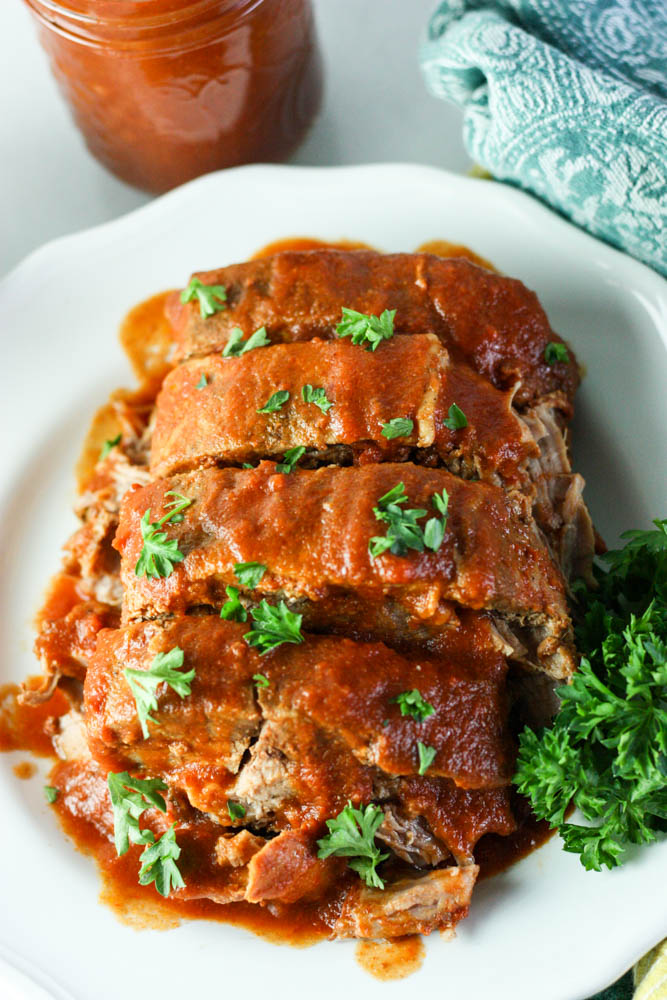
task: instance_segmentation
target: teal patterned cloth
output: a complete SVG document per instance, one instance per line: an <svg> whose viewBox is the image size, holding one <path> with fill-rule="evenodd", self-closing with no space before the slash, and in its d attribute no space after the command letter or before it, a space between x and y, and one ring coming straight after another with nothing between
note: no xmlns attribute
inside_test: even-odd
<svg viewBox="0 0 667 1000"><path fill-rule="evenodd" d="M421 56L423 74L431 92L464 108L464 138L470 155L497 178L511 182L539 196L577 224L667 275L667 0L443 0L431 18Z"/></svg>

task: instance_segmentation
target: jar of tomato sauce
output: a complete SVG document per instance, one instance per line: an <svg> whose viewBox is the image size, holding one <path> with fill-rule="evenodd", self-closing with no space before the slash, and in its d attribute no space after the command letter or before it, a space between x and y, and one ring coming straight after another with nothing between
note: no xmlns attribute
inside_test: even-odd
<svg viewBox="0 0 667 1000"><path fill-rule="evenodd" d="M250 162L283 160L296 148L318 109L322 90L322 73L310 0L52 0L26 0L37 22L40 39L50 59L52 70L92 154L123 180L151 192L160 193L194 177L219 168Z"/></svg>

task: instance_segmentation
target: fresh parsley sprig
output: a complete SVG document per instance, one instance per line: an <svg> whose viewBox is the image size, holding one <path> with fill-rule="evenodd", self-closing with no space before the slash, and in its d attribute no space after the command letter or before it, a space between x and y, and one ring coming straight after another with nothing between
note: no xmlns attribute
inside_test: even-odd
<svg viewBox="0 0 667 1000"><path fill-rule="evenodd" d="M386 536L373 536L369 542L369 550L372 560L388 550L394 555L405 556L409 550L423 552L425 548L435 552L439 549L444 539L447 520L448 495L445 489L440 496L437 492L432 498L433 506L442 516L430 518L423 527L416 522L428 513L427 509L401 507L408 501L403 482L399 483L378 500L377 505L373 510L376 519L388 524Z"/></svg>
<svg viewBox="0 0 667 1000"><path fill-rule="evenodd" d="M121 443L122 438L122 434L118 433L114 438L105 440L100 452L98 461L103 461L108 456L111 451Z"/></svg>
<svg viewBox="0 0 667 1000"><path fill-rule="evenodd" d="M454 431L468 427L468 421L466 415L456 403L452 403L449 408L447 418L442 419L444 426L450 430Z"/></svg>
<svg viewBox="0 0 667 1000"><path fill-rule="evenodd" d="M279 390L272 394L266 403L261 407L257 409L257 413L268 414L278 412L290 398L290 392L287 390Z"/></svg>
<svg viewBox="0 0 667 1000"><path fill-rule="evenodd" d="M667 830L667 550L667 520L655 520L655 530L625 532L626 546L603 557L609 569L595 568L597 590L578 584L575 588L576 641L584 656L571 684L557 689L561 704L552 726L537 734L527 727L521 735L517 772L514 779L520 791L529 798L535 814L560 830L566 850L579 854L586 870L618 866L630 845L651 842ZM571 801L580 811L586 824L565 822L565 813Z"/></svg>
<svg viewBox="0 0 667 1000"><path fill-rule="evenodd" d="M176 864L182 850L176 841L174 823L162 836L146 847L141 856L141 867L139 873L139 883L143 886L154 883L156 889L164 898L170 894L172 888L183 888L185 883Z"/></svg>
<svg viewBox="0 0 667 1000"><path fill-rule="evenodd" d="M243 622L247 621L248 613L245 607L239 599L239 588L232 586L226 586L227 601L222 606L220 612L220 618L224 620Z"/></svg>
<svg viewBox="0 0 667 1000"><path fill-rule="evenodd" d="M276 467L277 472L284 474L291 474L295 466L306 451L305 446L299 446L287 450L284 455L283 462L277 464Z"/></svg>
<svg viewBox="0 0 667 1000"><path fill-rule="evenodd" d="M256 647L262 655L269 652L284 643L302 643L304 639L301 629L302 615L290 612L284 601L280 600L277 606L270 605L266 600L262 600L258 606L251 611L254 628L243 636L249 646Z"/></svg>
<svg viewBox="0 0 667 1000"><path fill-rule="evenodd" d="M384 882L377 872L377 865L388 857L388 853L381 853L375 842L375 836L384 819L384 813L381 807L372 803L354 809L350 800L339 814L326 822L329 833L317 842L319 858L324 859L334 856L351 858L348 862L349 867L356 871L369 887L384 889Z"/></svg>
<svg viewBox="0 0 667 1000"><path fill-rule="evenodd" d="M267 570L267 565L257 562L245 562L234 564L234 572L240 584L248 588L254 589L258 586Z"/></svg>
<svg viewBox="0 0 667 1000"><path fill-rule="evenodd" d="M421 722L432 715L435 711L434 707L424 699L418 689L412 689L414 690L402 692L389 701L399 705L402 716L409 716Z"/></svg>
<svg viewBox="0 0 667 1000"><path fill-rule="evenodd" d="M184 305L196 298L200 307L200 314L202 318L207 318L226 308L227 293L224 285L206 285L198 278L192 277L187 287L181 292L180 299Z"/></svg>
<svg viewBox="0 0 667 1000"><path fill-rule="evenodd" d="M166 814L166 802L161 793L168 790L168 786L159 779L139 779L131 777L127 771L118 773L109 772L107 781L114 817L114 836L117 855L122 856L127 852L131 843L146 846L140 857L141 864L139 879L141 886L154 882L157 890L163 896L169 895L172 887L183 888L185 883L176 864L181 852L175 839L175 823L157 840L151 830L139 828L139 819L145 810L152 807Z"/></svg>
<svg viewBox="0 0 667 1000"><path fill-rule="evenodd" d="M397 417L390 420L382 426L381 435L389 440L401 437L406 437L412 434L414 426L412 419L408 418Z"/></svg>
<svg viewBox="0 0 667 1000"><path fill-rule="evenodd" d="M305 384L302 388L302 397L305 402L315 404L323 413L327 413L329 409L333 407L334 403L327 398L325 389L322 387L314 387L309 384Z"/></svg>
<svg viewBox="0 0 667 1000"><path fill-rule="evenodd" d="M366 349L374 352L382 341L394 336L394 320L397 310L384 310L380 316L365 314L342 306L342 319L335 329L338 337L345 337L350 336L353 344L358 345L367 345Z"/></svg>
<svg viewBox="0 0 667 1000"><path fill-rule="evenodd" d="M151 508L147 509L141 519L140 525L143 542L141 553L135 567L136 576L159 577L168 577L173 571L174 565L185 558L178 548L178 542L174 539L169 540L165 532L160 529L168 522L177 523L183 521L183 512L193 501L174 491L167 491L166 496L172 496L176 498L165 505L169 511L155 523L150 521Z"/></svg>
<svg viewBox="0 0 667 1000"><path fill-rule="evenodd" d="M270 346L270 342L265 327L261 327L257 330L246 340L243 339L243 332L240 328L234 327L231 332L227 343L222 353L223 358L237 357L254 349L265 346Z"/></svg>
<svg viewBox="0 0 667 1000"><path fill-rule="evenodd" d="M419 765L418 770L419 776L424 775L436 757L436 749L430 746L426 745L419 740L417 744Z"/></svg>
<svg viewBox="0 0 667 1000"><path fill-rule="evenodd" d="M569 363L570 358L567 346L561 342L549 342L546 346L544 352L544 358L546 362L550 366L558 362L565 363Z"/></svg>
<svg viewBox="0 0 667 1000"><path fill-rule="evenodd" d="M124 674L134 697L144 740L149 737L148 722L159 724L149 713L158 709L157 688L163 683L170 687L182 698L191 695L191 683L195 676L195 669L185 672L181 672L184 660L183 650L177 646L165 653L157 653L148 670L125 668Z"/></svg>
<svg viewBox="0 0 667 1000"><path fill-rule="evenodd" d="M114 837L117 854L122 857L127 851L131 843L142 845L153 841L152 831L140 830L139 819L145 810L152 807L166 813L166 802L161 793L168 791L168 786L160 779L141 779L133 778L128 771L117 773L109 772L107 781L114 817Z"/></svg>

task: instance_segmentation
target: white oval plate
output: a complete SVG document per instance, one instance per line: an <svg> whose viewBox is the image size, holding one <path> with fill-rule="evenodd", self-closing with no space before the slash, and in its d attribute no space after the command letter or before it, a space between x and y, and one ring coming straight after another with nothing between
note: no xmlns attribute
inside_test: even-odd
<svg viewBox="0 0 667 1000"><path fill-rule="evenodd" d="M572 227L531 198L507 187L408 164L335 168L248 167L206 176L119 220L52 243L33 254L0 284L0 325L3 353L0 508L0 657L2 682L37 671L31 652L31 622L49 576L58 566L60 546L72 527L73 465L90 417L112 388L133 382L115 333L125 311L139 300L164 288L183 285L191 272L241 260L267 242L291 235L359 239L385 250L412 250L428 239L442 238L466 244L537 291L555 328L571 342L588 372L579 396L574 432L576 465L588 479L587 498L599 530L612 543L625 528L648 526L651 518L666 515L667 339L667 285L649 269ZM529 1000L580 1000L612 981L667 932L667 841L639 852L621 870L586 874L576 857L563 852L557 839L475 891L470 915L452 943L432 934L422 969L407 981L384 983L371 979L355 963L353 943L323 943L305 950L276 947L240 929L198 920L165 932L130 930L97 900L98 880L92 861L72 850L42 798L41 780L19 783L10 772L17 754L0 758L2 898L0 942L17 978L19 969L52 996L92 1000L141 1000L150 994L168 997L269 995L273 1000L364 996L365 1000L412 995Z"/></svg>

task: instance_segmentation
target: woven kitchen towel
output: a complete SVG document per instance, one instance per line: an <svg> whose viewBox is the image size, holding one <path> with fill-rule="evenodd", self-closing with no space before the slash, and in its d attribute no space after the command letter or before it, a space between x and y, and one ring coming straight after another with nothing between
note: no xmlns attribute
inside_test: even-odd
<svg viewBox="0 0 667 1000"><path fill-rule="evenodd" d="M430 91L463 107L465 140L470 155L498 179L510 181L539 196L577 224L667 274L667 0L443 0L431 18L421 56L423 74Z"/></svg>

